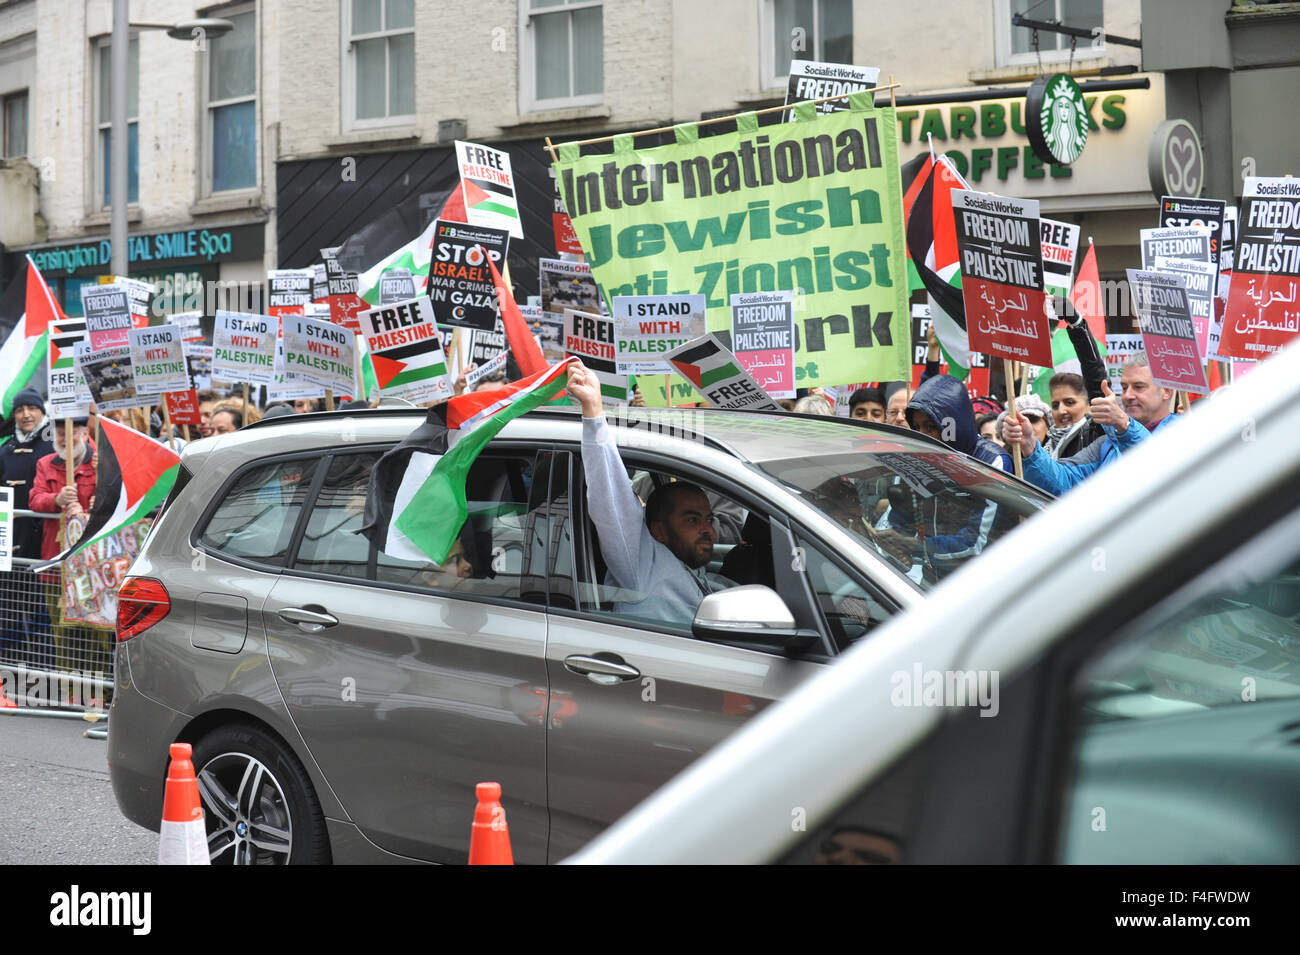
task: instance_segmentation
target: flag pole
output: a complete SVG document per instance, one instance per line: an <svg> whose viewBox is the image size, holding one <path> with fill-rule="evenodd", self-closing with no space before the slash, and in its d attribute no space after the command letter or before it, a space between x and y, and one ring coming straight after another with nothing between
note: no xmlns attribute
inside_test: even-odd
<svg viewBox="0 0 1300 955"><path fill-rule="evenodd" d="M163 428L167 435L167 445L175 453L175 439L171 424L165 396L162 403L162 410Z"/></svg>
<svg viewBox="0 0 1300 955"><path fill-rule="evenodd" d="M246 379L243 383L243 403L242 418L245 424L248 424L249 400L249 384Z"/></svg>
<svg viewBox="0 0 1300 955"><path fill-rule="evenodd" d="M327 388L325 391L325 396L326 410L331 412L335 410L335 402L332 390Z"/></svg>
<svg viewBox="0 0 1300 955"><path fill-rule="evenodd" d="M1004 376L1007 382L1008 402L1008 417L1018 416L1015 401L1014 378L1012 374L1012 363L1010 359L1004 357ZM1023 471L1022 456L1020 444L1016 443L1011 450L1016 477L1023 479Z"/></svg>

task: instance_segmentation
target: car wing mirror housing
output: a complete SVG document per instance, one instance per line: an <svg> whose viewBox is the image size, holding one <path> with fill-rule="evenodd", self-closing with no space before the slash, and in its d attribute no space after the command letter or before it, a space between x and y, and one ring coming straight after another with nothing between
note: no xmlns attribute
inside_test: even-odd
<svg viewBox="0 0 1300 955"><path fill-rule="evenodd" d="M698 639L767 650L776 645L791 655L802 654L820 643L820 636L817 631L798 627L793 615L781 597L772 589L763 585L746 585L711 593L703 599L692 624L692 632Z"/></svg>

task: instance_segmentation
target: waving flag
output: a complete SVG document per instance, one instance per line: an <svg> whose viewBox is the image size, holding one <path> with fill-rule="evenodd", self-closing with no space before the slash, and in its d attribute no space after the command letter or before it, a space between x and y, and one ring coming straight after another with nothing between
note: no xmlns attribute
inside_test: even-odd
<svg viewBox="0 0 1300 955"><path fill-rule="evenodd" d="M79 541L34 570L42 571L54 566L88 545L108 536L146 516L165 500L177 477L180 459L179 455L148 436L101 416L99 420L99 439L96 445L97 462L95 500L84 531Z"/></svg>
<svg viewBox="0 0 1300 955"><path fill-rule="evenodd" d="M519 373L526 377L547 369L547 363L538 344L521 313L519 307L490 256L488 258L497 296L502 323L506 333L508 349L519 369Z"/></svg>
<svg viewBox="0 0 1300 955"><path fill-rule="evenodd" d="M946 157L941 157L930 164L916 192L906 223L906 242L913 264L930 299L932 318L941 347L953 377L964 380L970 367L970 352L961 287L961 278L951 191L968 187Z"/></svg>
<svg viewBox="0 0 1300 955"><path fill-rule="evenodd" d="M1106 336L1105 319L1102 303L1098 268L1095 250L1090 236L1089 247L1080 266L1071 297L1071 303L1079 314L1083 315L1093 337L1103 342Z"/></svg>
<svg viewBox="0 0 1300 955"><path fill-rule="evenodd" d="M436 219L429 223L421 234L387 255L358 275L358 295L373 307L380 305L380 282L383 274L393 269L402 268L408 269L416 280L417 291L423 292L427 279L431 257L431 249Z"/></svg>
<svg viewBox="0 0 1300 955"><path fill-rule="evenodd" d="M6 299L7 311L17 312L16 304L11 304L17 297L17 289L24 289L24 307L0 351L0 417L8 418L13 412L12 402L17 393L27 387L43 359L48 342L48 328L51 321L66 318L37 268L28 257L26 261L26 280L22 286L16 278Z"/></svg>
<svg viewBox="0 0 1300 955"><path fill-rule="evenodd" d="M568 365L577 359L570 358L505 388L455 397L430 409L425 422L376 463L368 489L361 532L382 552L406 560L430 560L439 565L446 560L468 515L465 484L470 468L485 446L509 421L552 400L566 386Z"/></svg>

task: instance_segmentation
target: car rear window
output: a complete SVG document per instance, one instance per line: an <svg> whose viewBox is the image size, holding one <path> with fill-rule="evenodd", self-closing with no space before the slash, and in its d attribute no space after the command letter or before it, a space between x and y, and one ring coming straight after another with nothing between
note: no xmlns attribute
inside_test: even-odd
<svg viewBox="0 0 1300 955"><path fill-rule="evenodd" d="M295 526L320 461L316 458L297 458L258 464L242 472L228 488L200 535L200 543L218 553L277 567L284 566Z"/></svg>

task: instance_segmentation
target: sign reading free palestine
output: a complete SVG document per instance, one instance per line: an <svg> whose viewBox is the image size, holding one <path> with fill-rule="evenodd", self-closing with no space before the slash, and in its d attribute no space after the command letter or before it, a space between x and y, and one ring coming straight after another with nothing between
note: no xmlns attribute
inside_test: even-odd
<svg viewBox="0 0 1300 955"><path fill-rule="evenodd" d="M696 126L678 127L676 144L636 150L630 135L615 137L613 155L581 156L577 144L561 145L555 166L566 205L595 277L607 295L696 294L705 296L709 330L729 329L731 294L802 289L796 322L795 373L797 386L832 385L850 381L903 379L909 375L909 325L897 129L894 110L872 108L868 93L850 96L850 109L818 117L809 103L795 106L796 122L760 127L754 113L737 116L738 132L699 139Z"/></svg>

